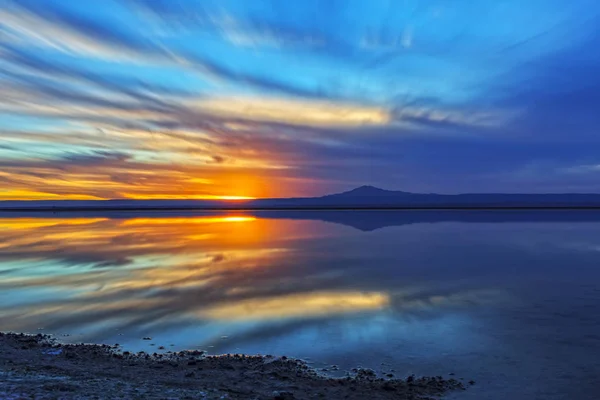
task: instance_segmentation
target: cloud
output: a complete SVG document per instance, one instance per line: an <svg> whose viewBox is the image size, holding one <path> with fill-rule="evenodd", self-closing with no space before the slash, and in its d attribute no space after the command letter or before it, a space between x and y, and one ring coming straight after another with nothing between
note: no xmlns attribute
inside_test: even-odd
<svg viewBox="0 0 600 400"><path fill-rule="evenodd" d="M331 37L311 23L295 24L288 21L282 13L277 13L277 18L266 18L264 13L250 13L234 15L218 3L194 4L184 1L177 0L168 2L145 0L130 0L129 4L146 19L166 35L175 35L191 31L200 31L215 35L236 46L259 48L263 49L272 47L298 51L306 50L317 51L325 47L331 47ZM270 10L276 10L282 7L275 2L269 2Z"/></svg>
<svg viewBox="0 0 600 400"><path fill-rule="evenodd" d="M0 11L0 15L3 27L14 33L41 45L49 46L57 50L125 60L134 60L136 55L161 56L161 52L156 49L152 44L136 40L132 37L115 29L111 29L88 19L82 18L64 11L55 7L40 7L38 2L11 2Z"/></svg>
<svg viewBox="0 0 600 400"><path fill-rule="evenodd" d="M118 62L158 64L169 65L187 69L199 74L205 79L214 83L233 83L246 85L253 88L290 94L298 96L321 97L320 92L290 85L284 82L234 71L204 56L199 56L188 51L169 49L163 44L157 41L142 37L131 32L124 32L113 26L109 28L92 20L79 16L56 7L41 7L35 2L14 2L0 11L0 21L5 28L39 45L51 47L55 50L87 56L92 56Z"/></svg>
<svg viewBox="0 0 600 400"><path fill-rule="evenodd" d="M228 119L238 119L250 121L284 123L292 125L329 126L381 125L389 123L390 117L386 109L331 102L311 102L271 98L246 98L236 97L234 98L218 98L204 99L194 103L193 106L211 115Z"/></svg>
<svg viewBox="0 0 600 400"><path fill-rule="evenodd" d="M90 165L95 166L101 166L104 164L110 164L115 162L120 163L125 162L131 159L130 155L125 153L113 151L101 151L97 150L88 154L79 154L75 153L63 155L59 161L67 163L70 166L86 166Z"/></svg>
<svg viewBox="0 0 600 400"><path fill-rule="evenodd" d="M600 45L600 35L594 31L581 42L554 51L519 65L503 76L501 81L494 86L498 93L493 98L499 106L519 110L518 117L507 127L507 131L525 137L529 140L595 141L597 137L596 132L600 124L600 116L595 111L600 104L600 80L595 72L600 64L600 57L590 50ZM597 16L582 24L582 28L597 20Z"/></svg>
<svg viewBox="0 0 600 400"><path fill-rule="evenodd" d="M585 164L583 165L578 165L565 167L561 170L565 172L565 173L582 174L592 173L597 174L600 172L600 164Z"/></svg>
<svg viewBox="0 0 600 400"><path fill-rule="evenodd" d="M56 61L52 62L36 55L29 51L9 45L4 45L0 50L5 66L0 72L12 79L16 79L20 81L31 80L31 76L48 79L59 80L63 82L86 84L138 100L139 99L157 104L165 105L158 96L166 97L173 96L186 97L191 92L161 85L126 76L112 76L105 73L101 75L88 70L73 67Z"/></svg>
<svg viewBox="0 0 600 400"><path fill-rule="evenodd" d="M220 164L226 161L226 158L222 156L217 155L213 155L212 158L212 162L215 163Z"/></svg>

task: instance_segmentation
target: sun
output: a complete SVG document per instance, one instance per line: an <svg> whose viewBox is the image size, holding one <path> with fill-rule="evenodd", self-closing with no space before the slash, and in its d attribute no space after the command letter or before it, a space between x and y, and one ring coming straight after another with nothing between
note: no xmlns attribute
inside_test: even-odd
<svg viewBox="0 0 600 400"><path fill-rule="evenodd" d="M218 199L223 200L251 200L255 199L254 197L242 196L217 196Z"/></svg>

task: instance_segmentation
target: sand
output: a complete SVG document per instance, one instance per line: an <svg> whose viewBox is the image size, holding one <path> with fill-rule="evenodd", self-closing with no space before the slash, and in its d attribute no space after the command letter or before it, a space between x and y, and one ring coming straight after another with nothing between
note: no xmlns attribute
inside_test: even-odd
<svg viewBox="0 0 600 400"><path fill-rule="evenodd" d="M438 377L409 377L405 379L379 378L372 370L357 369L351 376L336 378L321 375L301 361L282 357L235 355L208 356L198 350L166 354L130 353L111 346L83 344L73 345L60 344L49 336L0 333L0 399L221 399L422 399L437 398L449 391L466 389L460 381Z"/></svg>

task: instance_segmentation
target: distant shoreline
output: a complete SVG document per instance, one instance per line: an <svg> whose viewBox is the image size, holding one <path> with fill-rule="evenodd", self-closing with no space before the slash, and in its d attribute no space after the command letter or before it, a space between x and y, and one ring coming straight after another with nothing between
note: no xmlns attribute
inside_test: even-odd
<svg viewBox="0 0 600 400"><path fill-rule="evenodd" d="M551 194L526 194L478 193L450 195L432 193L428 194L384 190L371 186L363 186L346 192L316 197L264 198L240 201L176 199L118 199L96 200L0 200L0 212L23 211L55 212L62 211L228 211L324 211L415 210L591 210L600 209L600 194L579 194L575 193Z"/></svg>
<svg viewBox="0 0 600 400"><path fill-rule="evenodd" d="M322 206L292 207L185 207L92 207L85 206L81 207L12 207L4 208L0 207L0 212L69 212L92 211L377 211L410 210L439 210L443 211L456 210L481 210L485 211L502 210L574 210L600 210L600 205L596 206L366 206L362 207L358 206L340 206L336 207Z"/></svg>

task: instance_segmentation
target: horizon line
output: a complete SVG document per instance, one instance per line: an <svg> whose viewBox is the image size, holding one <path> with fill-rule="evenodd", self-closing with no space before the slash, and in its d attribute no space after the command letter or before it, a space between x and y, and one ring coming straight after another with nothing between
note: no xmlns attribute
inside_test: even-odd
<svg viewBox="0 0 600 400"><path fill-rule="evenodd" d="M91 211L354 211L358 210L362 211L409 210L484 210L591 210L600 210L600 205L594 206L487 206L484 205L480 206L362 206L310 206L278 207L274 206L268 207L138 207L134 208L128 207L55 207L21 208L14 207L8 208L0 208L0 212L68 212Z"/></svg>
<svg viewBox="0 0 600 400"><path fill-rule="evenodd" d="M167 195L167 197L159 197L155 195L148 197L97 198L89 198L84 195L80 198L72 198L70 194L64 198L22 199L0 199L0 203L13 202L98 202L125 201L145 201L154 202L163 201L178 202L182 201L209 202L240 203L256 201L273 200L310 199L341 195L349 195L362 189L375 190L375 191L391 193L401 193L407 195L434 196L456 196L479 195L500 195L504 196L508 195L525 196L582 195L596 195L600 196L600 192L547 192L543 193L519 192L471 192L450 194L430 192L429 193L415 192L408 192L400 190L392 190L384 189L370 185L363 185L358 187L340 192L311 196L277 197L256 197L248 196L220 195L208 195L201 197L182 197L174 198ZM362 195L362 197L377 197L372 195L368 196ZM356 195L356 197L361 197L361 195Z"/></svg>

